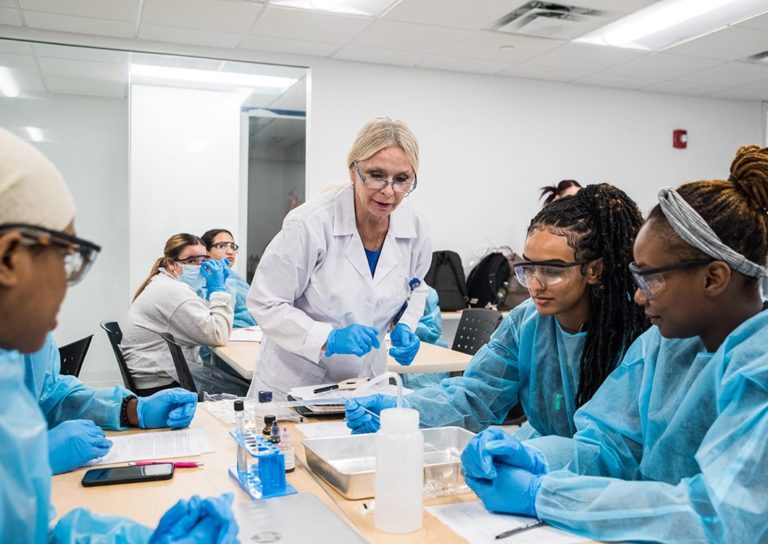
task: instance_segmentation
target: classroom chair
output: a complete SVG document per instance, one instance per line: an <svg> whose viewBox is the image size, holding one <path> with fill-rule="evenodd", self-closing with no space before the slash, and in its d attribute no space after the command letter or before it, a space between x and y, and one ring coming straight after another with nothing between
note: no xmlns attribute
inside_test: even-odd
<svg viewBox="0 0 768 544"><path fill-rule="evenodd" d="M198 391L188 364L181 347L175 340L172 334L168 333L161 333L161 337L165 340L169 348L177 374L179 385L185 389L198 394L198 400L203 402L203 393Z"/></svg>
<svg viewBox="0 0 768 544"><path fill-rule="evenodd" d="M143 390L137 388L133 379L122 352L121 345L123 334L117 321L102 321L100 324L101 328L106 332L112 348L126 388L138 396L148 396L159 390L156 388Z"/></svg>
<svg viewBox="0 0 768 544"><path fill-rule="evenodd" d="M61 364L60 374L65 375L70 375L78 377L84 360L90 345L93 335L88 336L59 348Z"/></svg>
<svg viewBox="0 0 768 544"><path fill-rule="evenodd" d="M492 334L495 331L502 319L502 314L495 310L481 308L463 309L451 349L473 355L484 345L489 341Z"/></svg>

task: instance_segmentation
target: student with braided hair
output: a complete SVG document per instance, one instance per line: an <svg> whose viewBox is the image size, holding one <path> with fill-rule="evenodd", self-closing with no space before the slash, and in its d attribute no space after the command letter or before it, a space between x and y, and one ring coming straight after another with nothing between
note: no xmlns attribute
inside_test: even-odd
<svg viewBox="0 0 768 544"><path fill-rule="evenodd" d="M543 435L572 436L575 431L573 416L579 406L586 403L620 361L626 349L647 326L641 309L632 303L633 279L628 267L632 259L632 243L643 221L637 206L622 190L606 184L587 186L571 197L554 201L539 212L529 226L524 248L524 260L514 265L516 276L529 290L532 298L512 310L485 346L476 353L463 376L445 379L438 385L420 390L406 397L409 406L419 410L422 427L456 425L477 431L502 422L510 409L520 402L529 421L516 434L521 438ZM380 395L347 402L347 421L353 432L374 432L379 423L366 409L375 413L394 404L394 399Z"/></svg>
<svg viewBox="0 0 768 544"><path fill-rule="evenodd" d="M768 249L768 149L749 146L738 149L729 180L697 181L659 192L659 202L637 236L631 270L638 287L634 297L654 325L633 343L620 365L575 417L577 432L573 438L544 443L538 438L523 444L511 437L477 435L462 457L467 482L490 510L536 516L549 523L600 541L708 542L719 543L768 542L768 483L764 466L768 456L768 305L760 296L759 281L767 272L765 265ZM569 461L564 470L554 470L563 459Z"/></svg>

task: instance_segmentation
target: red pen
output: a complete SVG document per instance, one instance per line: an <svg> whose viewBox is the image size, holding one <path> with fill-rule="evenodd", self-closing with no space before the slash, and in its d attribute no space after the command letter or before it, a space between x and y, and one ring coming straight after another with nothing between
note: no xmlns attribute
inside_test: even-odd
<svg viewBox="0 0 768 544"><path fill-rule="evenodd" d="M135 462L130 462L129 465L134 466L139 466L159 464L172 463L175 468L195 468L203 466L204 464L203 462L191 461L137 461Z"/></svg>

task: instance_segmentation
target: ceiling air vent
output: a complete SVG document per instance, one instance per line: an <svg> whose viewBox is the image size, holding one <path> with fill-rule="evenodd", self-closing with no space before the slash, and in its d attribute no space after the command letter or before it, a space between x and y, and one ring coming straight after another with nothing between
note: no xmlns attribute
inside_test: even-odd
<svg viewBox="0 0 768 544"><path fill-rule="evenodd" d="M500 32L570 40L609 23L611 19L605 11L542 1L531 1L516 9L497 21L492 29Z"/></svg>

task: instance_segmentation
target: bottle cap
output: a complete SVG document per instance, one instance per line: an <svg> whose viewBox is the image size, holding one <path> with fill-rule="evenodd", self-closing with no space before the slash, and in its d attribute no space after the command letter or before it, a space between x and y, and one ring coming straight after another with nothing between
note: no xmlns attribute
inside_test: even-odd
<svg viewBox="0 0 768 544"><path fill-rule="evenodd" d="M265 427L267 425L271 426L276 420L276 416L272 415L266 415L264 418Z"/></svg>
<svg viewBox="0 0 768 544"><path fill-rule="evenodd" d="M234 409L236 412L243 411L244 409L244 404L243 400L235 400L234 403Z"/></svg>
<svg viewBox="0 0 768 544"><path fill-rule="evenodd" d="M268 390L262 390L258 392L258 402L261 403L267 403L272 401L272 391Z"/></svg>
<svg viewBox="0 0 768 544"><path fill-rule="evenodd" d="M401 433L417 431L419 428L419 413L417 410L408 408L389 408L381 411L380 415L381 429L382 432L388 432Z"/></svg>

